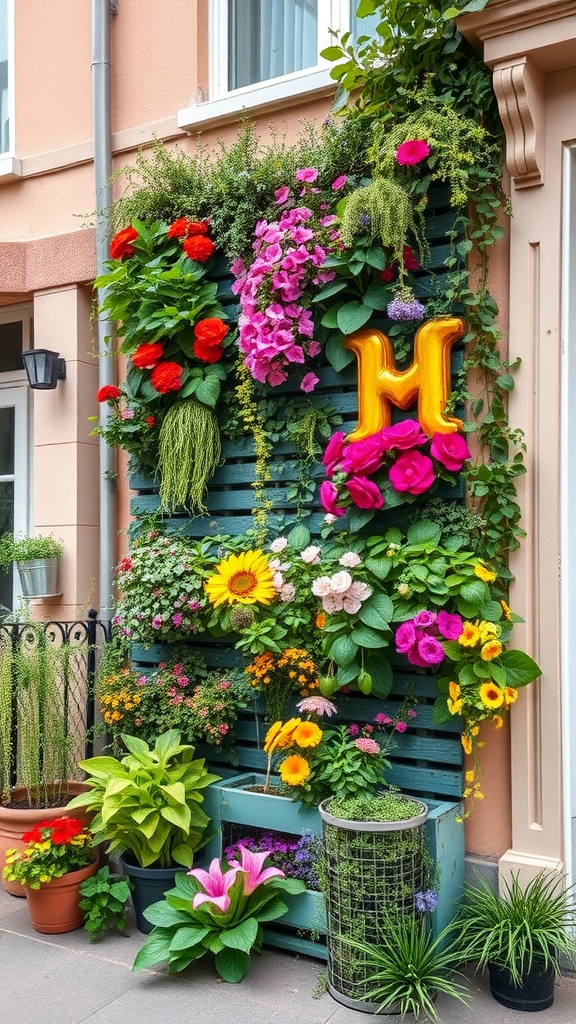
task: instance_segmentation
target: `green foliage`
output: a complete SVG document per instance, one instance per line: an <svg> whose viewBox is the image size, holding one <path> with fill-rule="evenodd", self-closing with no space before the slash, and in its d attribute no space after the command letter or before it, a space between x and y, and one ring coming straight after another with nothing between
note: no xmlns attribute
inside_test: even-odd
<svg viewBox="0 0 576 1024"><path fill-rule="evenodd" d="M115 928L123 934L127 928L126 905L130 895L131 884L129 880L118 874L111 873L108 866L104 866L94 875L85 880L80 887L81 898L79 905L84 912L84 927L88 933L91 941L98 941L111 929Z"/></svg>
<svg viewBox="0 0 576 1024"><path fill-rule="evenodd" d="M92 838L89 832L83 831L81 820L65 817L41 823L25 834L24 840L26 844L24 849L13 849L6 851L6 864L3 871L4 877L7 881L17 882L30 889L37 890L53 880L86 867L95 860Z"/></svg>
<svg viewBox="0 0 576 1024"><path fill-rule="evenodd" d="M15 538L10 534L4 534L0 539L0 570L10 570L13 561L18 562L39 559L61 557L63 553L63 542L55 539L53 535Z"/></svg>
<svg viewBox="0 0 576 1024"><path fill-rule="evenodd" d="M80 767L87 773L89 790L70 801L70 807L84 807L96 814L90 826L96 841L108 840L108 853L120 849L131 853L140 867L158 866L168 867L175 863L190 867L195 852L202 848L210 838L209 830L210 820L200 806L203 799L201 790L220 777L207 773L203 759L193 760L194 747L180 742L180 734L175 730L169 730L157 739L152 749L141 739L123 734L121 738L129 753L120 760L113 757L95 757L80 762Z"/></svg>
<svg viewBox="0 0 576 1024"><path fill-rule="evenodd" d="M403 247L412 236L421 240L422 230L422 221L416 219L420 212L410 201L409 194L394 180L377 177L371 183L356 190L348 197L341 220L341 228L342 240L347 248L358 234L368 234L371 239L379 239L383 249L391 249L391 260L402 261ZM354 324L346 333L350 333L364 324Z"/></svg>
<svg viewBox="0 0 576 1024"><path fill-rule="evenodd" d="M351 821L380 821L384 822L405 821L422 813L423 806L419 801L410 799L403 795L392 792L368 796L364 795L357 795L358 786L353 796L338 794L329 800L326 806L326 810L335 817Z"/></svg>
<svg viewBox="0 0 576 1024"><path fill-rule="evenodd" d="M476 962L480 970L492 963L508 971L513 985L518 987L535 962L544 962L545 969L553 966L556 973L560 973L558 958L561 953L574 958L576 946L571 934L576 926L575 886L566 888L564 879L541 871L522 888L517 875L513 876L511 882L504 881L504 893L500 897L480 875L475 882L465 887L465 902L458 919L463 958Z"/></svg>
<svg viewBox="0 0 576 1024"><path fill-rule="evenodd" d="M221 447L218 423L214 411L205 404L190 397L171 406L164 417L159 435L158 464L161 479L160 488L161 508L168 510L183 507L201 514L207 512L205 505L206 487L221 459ZM207 368L203 383L205 387L210 379ZM219 383L214 394L219 393ZM200 392L201 383L195 394Z"/></svg>
<svg viewBox="0 0 576 1024"><path fill-rule="evenodd" d="M214 954L216 970L224 981L236 983L242 980L248 969L252 950L260 952L262 944L262 923L277 920L289 909L282 898L285 893L295 894L305 891L304 883L295 879L270 877L252 889L245 885L245 872L237 872L235 879L228 877L235 872L230 868L223 877L233 883L224 890L229 898L229 905L222 910L210 900L206 900L193 909L193 900L196 895L205 891L197 878L179 874L175 880L175 888L167 893L164 901L155 904L145 912L145 917L155 926L136 958L133 970L141 970L160 962L167 962L170 973L178 972L209 952ZM218 860L211 864L210 874L218 874Z"/></svg>

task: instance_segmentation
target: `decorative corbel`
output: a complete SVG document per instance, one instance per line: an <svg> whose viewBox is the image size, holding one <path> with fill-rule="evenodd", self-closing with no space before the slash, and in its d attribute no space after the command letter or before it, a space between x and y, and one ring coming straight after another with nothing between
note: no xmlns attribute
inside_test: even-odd
<svg viewBox="0 0 576 1024"><path fill-rule="evenodd" d="M506 164L517 189L543 184L544 177L545 127L545 75L525 55L495 64L493 71L493 84L506 137Z"/></svg>

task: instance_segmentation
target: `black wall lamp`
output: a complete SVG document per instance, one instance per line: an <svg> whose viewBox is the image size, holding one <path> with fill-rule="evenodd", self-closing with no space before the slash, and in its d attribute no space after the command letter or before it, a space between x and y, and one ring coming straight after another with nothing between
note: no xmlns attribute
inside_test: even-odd
<svg viewBox="0 0 576 1024"><path fill-rule="evenodd" d="M22 352L22 359L31 389L56 389L57 381L66 379L66 363L64 358L59 357L59 353L50 350L35 348Z"/></svg>

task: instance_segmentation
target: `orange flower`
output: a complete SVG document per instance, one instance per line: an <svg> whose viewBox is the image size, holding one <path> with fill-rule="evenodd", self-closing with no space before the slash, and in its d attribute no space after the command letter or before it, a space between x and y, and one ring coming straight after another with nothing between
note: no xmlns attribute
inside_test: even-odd
<svg viewBox="0 0 576 1024"><path fill-rule="evenodd" d="M306 759L298 755L291 755L281 764L279 769L282 782L287 785L298 786L302 784L310 775L310 766Z"/></svg>
<svg viewBox="0 0 576 1024"><path fill-rule="evenodd" d="M497 640L492 640L483 645L481 652L481 659L485 661L490 661L499 656L502 652L502 644Z"/></svg>
<svg viewBox="0 0 576 1024"><path fill-rule="evenodd" d="M321 630L325 628L327 619L325 612L321 612L316 615L315 623L316 627Z"/></svg>
<svg viewBox="0 0 576 1024"><path fill-rule="evenodd" d="M518 693L517 689L507 686L504 691L504 698L507 705L514 703L517 699Z"/></svg>
<svg viewBox="0 0 576 1024"><path fill-rule="evenodd" d="M472 647L476 645L480 638L480 632L478 626L468 621L463 622L463 629L462 633L458 639L459 644L464 647Z"/></svg>
<svg viewBox="0 0 576 1024"><path fill-rule="evenodd" d="M462 746L466 754L469 755L472 753L472 742L469 736L462 734L461 739Z"/></svg>
<svg viewBox="0 0 576 1024"><path fill-rule="evenodd" d="M449 684L449 694L452 701L457 701L460 696L461 689L458 683L451 681Z"/></svg>
<svg viewBox="0 0 576 1024"><path fill-rule="evenodd" d="M314 747L318 746L322 738L322 731L316 723L309 722L305 721L296 727L292 736L293 742L301 748Z"/></svg>
<svg viewBox="0 0 576 1024"><path fill-rule="evenodd" d="M492 717L492 724L495 729L499 729L503 727L504 721L501 715L497 714Z"/></svg>

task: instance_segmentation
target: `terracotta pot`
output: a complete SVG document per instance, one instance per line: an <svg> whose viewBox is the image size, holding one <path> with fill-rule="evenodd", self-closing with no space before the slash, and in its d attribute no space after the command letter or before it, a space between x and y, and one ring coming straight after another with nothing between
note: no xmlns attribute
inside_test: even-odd
<svg viewBox="0 0 576 1024"><path fill-rule="evenodd" d="M0 877L6 890L14 896L25 897L25 888L18 882L11 882L3 879L3 869L5 865L5 855L7 850L14 848L21 850L25 845L22 841L21 836L41 821L46 820L53 820L66 814L66 806L46 808L10 808L0 804ZM69 798L87 790L86 784L81 782L69 782L66 787ZM16 802L26 800L26 789L21 787L12 791L11 800ZM73 812L73 816L79 818L88 828L92 815L79 809Z"/></svg>
<svg viewBox="0 0 576 1024"><path fill-rule="evenodd" d="M98 862L96 859L86 867L54 879L37 890L26 887L25 892L32 925L38 933L57 934L72 931L81 927L84 920L84 913L79 906L80 898L80 886L84 880L95 874L98 868Z"/></svg>

